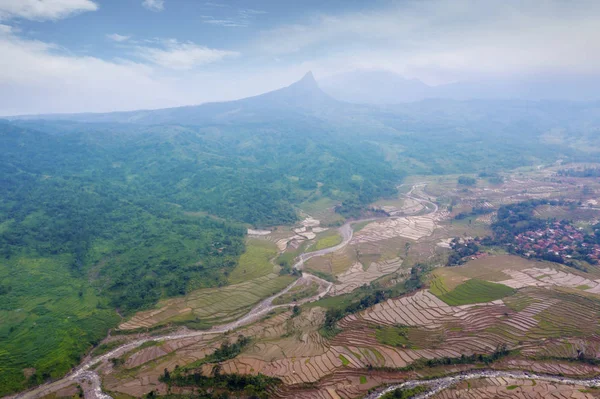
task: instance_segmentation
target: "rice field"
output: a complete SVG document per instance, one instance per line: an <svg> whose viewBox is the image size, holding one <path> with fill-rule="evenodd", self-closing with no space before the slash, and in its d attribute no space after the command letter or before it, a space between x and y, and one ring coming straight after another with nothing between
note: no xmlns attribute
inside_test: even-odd
<svg viewBox="0 0 600 399"><path fill-rule="evenodd" d="M240 257L238 265L231 272L228 278L230 284L236 284L256 278L263 277L272 273L277 273L280 267L272 265L271 261L277 254L277 248L275 244L269 241L263 239L249 238L246 244L246 251Z"/></svg>
<svg viewBox="0 0 600 399"><path fill-rule="evenodd" d="M332 247L337 245L341 243L343 239L341 235L335 230L331 230L324 233L319 234L317 237L317 242L309 249L314 250L320 250Z"/></svg>
<svg viewBox="0 0 600 399"><path fill-rule="evenodd" d="M166 301L159 303L157 309L137 313L130 319L118 327L122 330L129 330L141 328L148 328L175 322L184 323L188 322L201 323L207 326L223 323L237 319L249 311L259 301L280 291L293 282L295 278L291 276L281 276L274 274L269 274L249 281L225 287L196 290L185 297Z"/></svg>
<svg viewBox="0 0 600 399"><path fill-rule="evenodd" d="M512 295L517 291L503 284L499 284L476 279L470 279L453 289L437 297L450 306L457 306L471 304L490 302Z"/></svg>
<svg viewBox="0 0 600 399"><path fill-rule="evenodd" d="M241 329L239 333L253 337L253 346L237 357L221 364L223 373L262 374L281 378L287 387L302 384L321 384L326 380L346 377L360 385L360 376L368 377L368 383L375 383L378 379L365 371L369 366L386 367L405 367L419 360L493 352L499 345L506 344L511 348L518 348L523 356L567 356L582 348L591 356L599 355L600 342L591 342L585 338L599 337L600 300L582 291L556 291L552 289L528 287L519 290L517 294L505 298L506 304L500 301L454 306L449 305L426 290L382 302L360 313L348 315L337 323L342 332L327 341L317 332L324 319L324 309L317 306L304 307L300 315L290 319L290 310ZM182 359L197 359L204 347L198 344L193 348L181 344L172 357L165 355L150 363L158 376L165 367L172 368L176 359L183 365ZM528 363L515 363L521 360L511 359L509 368L550 372L579 373L586 367L591 371L594 366L577 364L559 365L555 363L544 365ZM145 394L152 388L153 374L149 371L126 383L139 385L141 381L147 381ZM165 348L161 346L144 349L144 359L151 359ZM469 280L448 292L453 293L470 281L479 289L483 285L478 280ZM523 385L512 381L504 386L519 385L505 391L519 393ZM338 395L345 391L341 388L334 388ZM205 347L213 344L206 341ZM208 364L205 371L211 372Z"/></svg>
<svg viewBox="0 0 600 399"><path fill-rule="evenodd" d="M372 222L364 227L354 235L351 244L356 244L366 242L373 242L398 237L402 237L415 240L431 235L436 227L436 223L431 216L415 216L413 217L401 217Z"/></svg>
<svg viewBox="0 0 600 399"><path fill-rule="evenodd" d="M396 347L402 347L407 348L412 346L408 336L409 332L409 327L404 326L400 325L394 326L377 326L375 330L375 335L378 342L385 345Z"/></svg>

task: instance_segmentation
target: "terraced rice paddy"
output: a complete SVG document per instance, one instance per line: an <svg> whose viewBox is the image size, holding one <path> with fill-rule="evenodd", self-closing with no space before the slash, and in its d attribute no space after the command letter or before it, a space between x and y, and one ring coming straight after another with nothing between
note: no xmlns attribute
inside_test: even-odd
<svg viewBox="0 0 600 399"><path fill-rule="evenodd" d="M511 288L466 276L489 275L497 279L509 276L503 272L499 272L490 264L485 264L483 269L473 269L473 261L464 266L436 270L440 296L454 295L453 307L426 290L378 304L367 310L344 318L337 325L343 331L328 342L317 332L323 320L323 311L317 307L305 308L299 318L289 319L289 312L245 328L240 332L256 338L253 346L238 357L222 364L222 372L260 373L281 378L287 386L325 381L330 378L334 381L352 371L356 386L333 384L319 392L334 396L354 392L357 397L361 384L360 377L369 366L404 367L420 359L447 357L458 357L462 354L491 353L500 345L506 344L511 348L519 348L522 354L528 356L563 356L576 353L579 348L591 356L600 355L600 332L596 322L600 317L600 301L591 294L574 289L564 292L535 287L522 287L515 295L505 296L514 292ZM517 363L521 360L512 360L509 367L531 369L541 372L568 373L582 373L587 365L547 363ZM521 384L510 382L492 392L510 395L522 392ZM514 263L512 258L500 257L499 267L506 271L507 264L511 264L518 270L525 270L531 263ZM458 305L459 303L479 301L491 292L493 298L504 296L504 299L484 303ZM172 367L172 362L166 354L162 363L153 363L152 368ZM399 325L407 333L399 340L389 340ZM369 375L369 384L379 380ZM290 391L290 397L298 397L296 391ZM540 342L540 338L556 337ZM207 364L205 372L209 372L211 366ZM538 395L534 389L530 395Z"/></svg>
<svg viewBox="0 0 600 399"><path fill-rule="evenodd" d="M432 217L428 216L417 216L413 217L401 217L372 222L360 230L353 238L350 244L355 244L367 242L378 241L396 237L402 237L415 240L431 235L436 226Z"/></svg>
<svg viewBox="0 0 600 399"><path fill-rule="evenodd" d="M438 296L443 301L449 305L456 306L469 304L490 302L507 297L515 293L515 290L505 285L485 281L476 279L470 279L458 286L453 290Z"/></svg>
<svg viewBox="0 0 600 399"><path fill-rule="evenodd" d="M246 245L246 250L239 259L239 263L236 267L230 274L228 279L230 284L235 284L250 280L254 278L262 277L279 271L279 268L271 263L271 259L277 255L277 248L275 244L269 241L262 239L248 239Z"/></svg>
<svg viewBox="0 0 600 399"><path fill-rule="evenodd" d="M140 328L147 328L171 322L191 321L196 320L207 325L222 323L233 320L243 315L255 304L261 300L278 292L290 284L295 278L291 276L281 276L274 274L270 274L246 282L225 287L197 290L184 298L169 300L159 304L157 309L139 313L118 327L123 330L128 330Z"/></svg>
<svg viewBox="0 0 600 399"><path fill-rule="evenodd" d="M348 270L337 276L338 283L334 285L331 291L332 295L338 295L351 292L357 288L369 283L383 276L399 271L402 265L402 259L396 258L388 261L372 262L366 270L361 263L356 263ZM405 275L409 274L410 270L404 270Z"/></svg>
<svg viewBox="0 0 600 399"><path fill-rule="evenodd" d="M545 268L535 267L520 271L506 270L503 272L513 278L500 282L510 287L519 288L530 286L536 286L540 287L555 286L574 288L584 291L596 294L600 294L600 279L592 280L583 273L574 274L576 270L557 270L557 268L543 267Z"/></svg>
<svg viewBox="0 0 600 399"><path fill-rule="evenodd" d="M358 261L356 250L350 247L346 247L341 250L319 257L312 258L305 262L305 269L328 274L332 276L337 276L345 272L354 264Z"/></svg>

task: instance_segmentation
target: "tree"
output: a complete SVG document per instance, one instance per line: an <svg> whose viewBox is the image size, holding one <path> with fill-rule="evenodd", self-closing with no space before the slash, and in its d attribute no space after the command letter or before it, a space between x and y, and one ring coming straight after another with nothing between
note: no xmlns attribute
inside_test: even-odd
<svg viewBox="0 0 600 399"><path fill-rule="evenodd" d="M476 179L471 177L465 176L460 176L458 179L458 183L459 185L470 186L475 186L476 184Z"/></svg>

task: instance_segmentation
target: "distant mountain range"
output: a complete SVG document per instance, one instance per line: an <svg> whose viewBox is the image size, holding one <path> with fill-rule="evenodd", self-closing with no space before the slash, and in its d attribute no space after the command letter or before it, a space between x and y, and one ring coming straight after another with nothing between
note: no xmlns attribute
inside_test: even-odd
<svg viewBox="0 0 600 399"><path fill-rule="evenodd" d="M600 99L600 79L595 78L553 77L547 76L525 79L515 79L470 81L434 86L428 85L417 79L407 79L393 72L382 70L355 70L349 72L336 75L320 80L319 85L325 92L337 99L353 103L374 104L394 104L431 99L469 100L474 99L517 100L552 100L587 101Z"/></svg>
<svg viewBox="0 0 600 399"><path fill-rule="evenodd" d="M600 100L600 81L580 79L532 80L519 82L507 81L462 82L438 86L430 86L416 79L406 79L393 72L381 70L357 70L316 81L310 71L302 79L286 87L259 95L232 101L208 103L198 105L152 110L100 113L57 114L14 116L6 119L25 121L41 120L92 123L124 123L142 125L176 124L181 125L225 125L237 123L268 123L281 121L290 122L308 119L332 122L338 127L349 126L353 128L360 127L364 131L383 132L390 128L381 122L390 111L397 115L407 113L412 115L441 107L447 112L453 113L458 109L487 107L506 107L509 99L511 109L516 107L526 111L531 105L527 101L549 100L586 101ZM480 104L479 100L486 100L486 105ZM467 106L459 102L470 102Z"/></svg>
<svg viewBox="0 0 600 399"><path fill-rule="evenodd" d="M339 107L340 103L321 90L318 85L312 73L308 72L302 79L287 87L256 96L233 101L209 103L193 106L188 106L155 110L145 110L122 112L99 113L63 114L33 115L21 116L8 119L31 120L35 119L54 120L63 120L91 123L169 124L195 125L212 124L225 124L237 122L260 122L278 120L293 120L307 114L318 113Z"/></svg>

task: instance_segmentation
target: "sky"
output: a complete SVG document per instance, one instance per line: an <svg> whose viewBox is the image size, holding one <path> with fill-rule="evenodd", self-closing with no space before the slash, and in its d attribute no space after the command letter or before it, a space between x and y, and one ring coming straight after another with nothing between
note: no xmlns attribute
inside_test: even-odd
<svg viewBox="0 0 600 399"><path fill-rule="evenodd" d="M0 115L114 111L161 108L235 99L257 94L291 84L311 69L318 79L357 69L384 69L434 85L467 80L521 79L533 76L556 75L596 79L600 74L600 1L592 0L255 0L0 0Z"/></svg>

